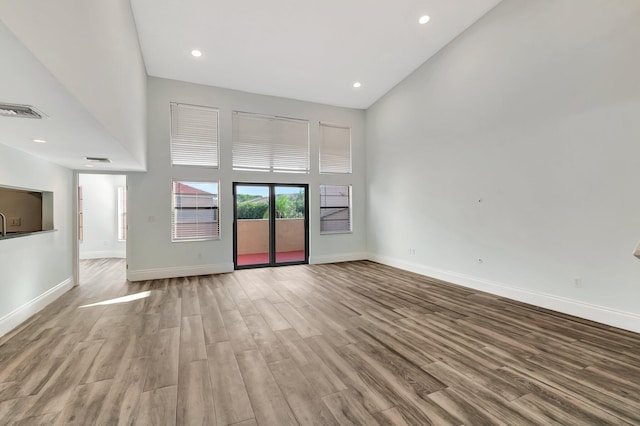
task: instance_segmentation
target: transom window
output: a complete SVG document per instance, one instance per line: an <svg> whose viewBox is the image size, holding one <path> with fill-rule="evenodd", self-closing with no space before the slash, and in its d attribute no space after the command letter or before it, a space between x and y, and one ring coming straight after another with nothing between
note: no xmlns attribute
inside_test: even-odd
<svg viewBox="0 0 640 426"><path fill-rule="evenodd" d="M351 139L351 127L321 122L319 125L320 133L320 142L319 146L320 150L320 173L336 173L347 174L352 172Z"/></svg>
<svg viewBox="0 0 640 426"><path fill-rule="evenodd" d="M171 165L200 166L218 168L219 164L219 141L218 110L214 108L175 103L171 103Z"/></svg>
<svg viewBox="0 0 640 426"><path fill-rule="evenodd" d="M232 152L232 166L234 170L299 173L309 173L309 121L278 117L233 111L233 120Z"/></svg>

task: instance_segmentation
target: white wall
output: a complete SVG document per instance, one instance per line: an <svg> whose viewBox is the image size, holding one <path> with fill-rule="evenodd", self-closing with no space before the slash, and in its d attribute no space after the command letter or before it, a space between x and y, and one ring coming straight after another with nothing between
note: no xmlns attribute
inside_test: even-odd
<svg viewBox="0 0 640 426"><path fill-rule="evenodd" d="M134 21L129 0L88 1L63 0L52 2L33 0L7 0L0 2L0 17L16 36L65 87L107 130L138 162L141 168L145 168L146 76L146 71L140 50ZM49 111L51 115L60 114L55 111Z"/></svg>
<svg viewBox="0 0 640 426"><path fill-rule="evenodd" d="M61 294L73 286L72 271L72 223L73 219L72 172L63 168L0 144L0 185L47 191L52 191L54 195L54 224L57 231L15 238L0 240L0 335L4 334Z"/></svg>
<svg viewBox="0 0 640 426"><path fill-rule="evenodd" d="M128 247L129 279L147 279L165 276L177 276L231 271L233 267L233 235L232 231L233 213L232 182L308 183L310 187L310 259L312 263L364 258L365 254L366 236L364 204L365 196L364 111L329 106L149 77L148 82L148 172L128 174L129 200L129 236ZM311 175L281 173L233 172L231 165L231 123L233 110L305 119L310 121ZM194 167L171 167L170 162L169 137L170 113L169 106L171 101L216 107L220 110L221 165L219 170ZM170 237L171 178L220 181L221 239L217 241L171 243ZM353 157L353 174L349 176L318 175L318 124L319 120L349 125L352 129ZM319 222L319 185L348 183L353 185L353 234L320 235Z"/></svg>
<svg viewBox="0 0 640 426"><path fill-rule="evenodd" d="M80 259L111 258L126 258L126 241L118 241L118 187L126 187L126 176L121 175L79 174L79 184L82 188L83 194L83 218L84 225L83 240L79 244Z"/></svg>
<svg viewBox="0 0 640 426"><path fill-rule="evenodd" d="M640 201L638 182L640 160L640 3L635 1L581 0L506 0L367 110L367 179L368 245L372 258L393 265L626 328L640 332L640 262L631 255L640 237ZM581 278L581 287L575 287L574 278Z"/></svg>

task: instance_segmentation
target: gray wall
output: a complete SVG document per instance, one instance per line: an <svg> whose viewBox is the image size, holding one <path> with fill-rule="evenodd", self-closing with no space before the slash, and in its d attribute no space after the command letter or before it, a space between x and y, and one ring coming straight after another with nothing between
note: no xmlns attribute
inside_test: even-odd
<svg viewBox="0 0 640 426"><path fill-rule="evenodd" d="M57 231L53 232L3 240L0 241L0 335L17 325L31 314L38 307L42 307L41 302L51 301L44 294L57 286L60 291L68 289L72 284L72 256L73 180L71 171L23 153L0 144L0 185L47 191L52 191L54 196L54 224Z"/></svg>
<svg viewBox="0 0 640 426"><path fill-rule="evenodd" d="M640 3L634 1L576 0L506 0L367 110L367 199L368 247L375 259L464 284L601 320L621 310L621 326L640 328L640 262L631 255L640 237L640 201L637 176L640 169Z"/></svg>
<svg viewBox="0 0 640 426"><path fill-rule="evenodd" d="M325 262L366 257L366 231L364 206L365 194L364 111L341 108L150 77L148 81L148 172L128 174L129 204L128 274L130 279L146 279L158 277L229 271L233 268L232 222L233 218L232 182L306 183L310 184L310 262ZM232 114L234 110L304 119L310 121L311 171L308 175L281 173L241 172L232 170L231 161ZM220 108L220 169L213 169L170 165L170 105L172 101ZM171 191L172 178L188 180L211 180L220 182L220 209L221 237L220 241L182 242L172 243L170 235ZM353 175L320 175L318 171L318 121L324 121L352 126L353 162ZM320 235L319 220L319 184L353 184L353 233L336 235Z"/></svg>

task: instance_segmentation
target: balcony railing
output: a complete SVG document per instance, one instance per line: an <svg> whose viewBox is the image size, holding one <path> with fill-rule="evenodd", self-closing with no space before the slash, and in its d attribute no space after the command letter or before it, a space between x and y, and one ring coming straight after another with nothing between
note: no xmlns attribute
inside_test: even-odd
<svg viewBox="0 0 640 426"><path fill-rule="evenodd" d="M237 223L237 243L238 265L245 265L265 263L269 263L269 219L239 219ZM305 219L276 219L276 262L304 261L305 239Z"/></svg>

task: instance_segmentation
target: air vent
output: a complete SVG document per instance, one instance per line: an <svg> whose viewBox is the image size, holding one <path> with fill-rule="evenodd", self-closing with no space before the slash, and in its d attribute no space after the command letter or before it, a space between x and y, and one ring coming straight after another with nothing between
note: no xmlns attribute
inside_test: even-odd
<svg viewBox="0 0 640 426"><path fill-rule="evenodd" d="M0 116L5 117L27 118L40 119L47 116L45 114L38 110L34 107L29 105L25 105L11 104L0 103Z"/></svg>
<svg viewBox="0 0 640 426"><path fill-rule="evenodd" d="M100 157L85 157L85 160L91 162L105 163L109 163L112 161L108 158Z"/></svg>

